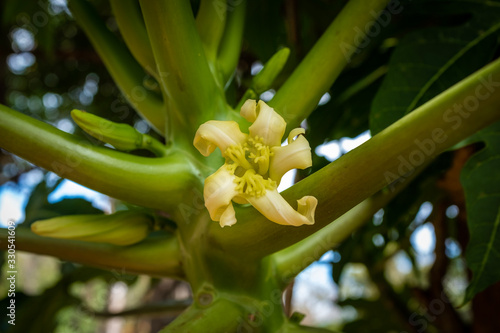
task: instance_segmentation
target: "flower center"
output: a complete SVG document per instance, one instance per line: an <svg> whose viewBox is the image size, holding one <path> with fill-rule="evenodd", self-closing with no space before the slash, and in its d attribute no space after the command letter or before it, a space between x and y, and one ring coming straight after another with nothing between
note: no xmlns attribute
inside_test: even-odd
<svg viewBox="0 0 500 333"><path fill-rule="evenodd" d="M247 139L246 143L231 146L226 149L225 154L229 171L236 176L235 183L237 184L236 189L239 193L259 197L265 195L266 189L272 190L276 188L276 182L269 178L268 172L269 168L270 158L273 154L269 146L263 143L263 138L256 137Z"/></svg>

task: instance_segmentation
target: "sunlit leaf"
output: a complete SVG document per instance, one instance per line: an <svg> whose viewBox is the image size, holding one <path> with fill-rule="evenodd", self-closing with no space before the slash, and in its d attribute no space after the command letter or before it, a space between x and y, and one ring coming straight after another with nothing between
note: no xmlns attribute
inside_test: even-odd
<svg viewBox="0 0 500 333"><path fill-rule="evenodd" d="M389 63L388 73L372 104L370 118L370 127L372 134L376 134L397 120L486 64L490 60L497 45L497 37L500 31L500 23L498 19L498 7L476 12L472 18L462 25L454 27L435 27L414 32L404 37L397 46Z"/></svg>

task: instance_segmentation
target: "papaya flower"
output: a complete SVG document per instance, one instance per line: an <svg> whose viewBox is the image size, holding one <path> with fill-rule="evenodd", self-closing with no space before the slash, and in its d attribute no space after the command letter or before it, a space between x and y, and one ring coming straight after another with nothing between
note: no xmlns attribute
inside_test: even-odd
<svg viewBox="0 0 500 333"><path fill-rule="evenodd" d="M205 205L213 221L218 221L221 227L233 225L237 222L233 202L240 204L251 204L269 220L278 224L296 226L314 224L314 215L318 200L312 196L305 196L297 201L298 206L296 210L278 193L277 188L283 175L288 171L295 168L304 169L312 165L311 150L308 142L304 136L305 130L301 128L291 130L288 137L288 145L281 146L282 138L286 129L286 123L284 119L263 101L247 100L242 107L240 114L252 124L249 128L249 134L241 132L238 124L234 121L224 121L210 120L200 126L196 133L194 140L194 145L202 155L209 156L218 146L226 162L213 174L206 178L204 186L204 195Z"/></svg>

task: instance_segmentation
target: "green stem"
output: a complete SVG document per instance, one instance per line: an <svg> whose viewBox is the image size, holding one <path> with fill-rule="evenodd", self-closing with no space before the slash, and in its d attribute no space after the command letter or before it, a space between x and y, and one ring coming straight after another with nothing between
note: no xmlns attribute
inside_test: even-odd
<svg viewBox="0 0 500 333"><path fill-rule="evenodd" d="M330 87L343 69L349 62L359 43L357 39L363 38L358 29L365 32L365 27L375 22L375 18L371 13L381 11L389 1L385 0L351 0L345 6L300 64L279 90L269 104L277 110L288 123L287 131L297 127L316 107L323 94L328 91Z"/></svg>
<svg viewBox="0 0 500 333"><path fill-rule="evenodd" d="M239 112L244 103L249 99L253 99L257 100L259 96L254 90L250 88L251 89L247 89L238 103L235 108L235 110Z"/></svg>
<svg viewBox="0 0 500 333"><path fill-rule="evenodd" d="M135 58L146 71L158 79L158 74L152 49L142 16L141 10L137 0L110 0L113 13L115 17L122 36L127 46Z"/></svg>
<svg viewBox="0 0 500 333"><path fill-rule="evenodd" d="M95 9L85 0L70 0L69 5L70 9L75 19L85 32L116 83L129 102L146 121L159 133L164 135L166 118L163 101L157 94L148 90L143 86L143 82L148 76L129 51L106 26L99 16Z"/></svg>
<svg viewBox="0 0 500 333"><path fill-rule="evenodd" d="M224 251L241 251L241 255L250 256L264 256L285 248L303 239L324 227L362 201L383 188L396 182L404 182L416 168L426 163L445 150L483 128L500 119L500 95L496 90L500 81L500 59L476 72L399 120L357 148L308 177L283 193L284 197L295 206L295 200L307 195L314 195L318 200L315 224L311 226L291 227L282 226L269 222L252 208L240 208L237 212L238 223L228 230L222 229L214 224L211 230L212 240ZM477 103L474 109L470 109L471 102Z"/></svg>
<svg viewBox="0 0 500 333"><path fill-rule="evenodd" d="M391 190L383 190L371 197L363 201L354 207L334 221L315 233L289 247L277 252L272 255L276 265L277 273L284 285L288 284L289 280L294 277L313 262L317 260L327 251L339 245L357 229L366 223L376 212L384 207L406 187L427 165L427 163L413 173L405 182L399 183Z"/></svg>
<svg viewBox="0 0 500 333"><path fill-rule="evenodd" d="M180 152L159 158L149 158L136 156L120 152L104 147L93 146L87 141L61 131L47 124L0 105L0 134L0 147L5 149L47 170L52 171L59 175L100 192L131 203L148 207L170 211L176 210L181 202L192 201L193 191L200 186L200 182L193 174L192 167L185 154Z"/></svg>
<svg viewBox="0 0 500 333"><path fill-rule="evenodd" d="M283 328L279 333L329 333L333 333L335 332L324 328L320 328L304 326L296 324L288 323L283 324Z"/></svg>
<svg viewBox="0 0 500 333"><path fill-rule="evenodd" d="M170 324L158 333L179 332L204 333L208 330L212 332L237 332L237 330L243 320L243 308L234 303L222 298L218 299L209 306L205 308L198 306L194 304L188 308L185 312L178 317Z"/></svg>
<svg viewBox="0 0 500 333"><path fill-rule="evenodd" d="M211 63L215 63L219 44L223 35L227 13L227 4L225 0L220 0L216 1L212 0L201 0L200 7L196 19L196 27L201 40L205 49L205 53L208 59Z"/></svg>
<svg viewBox="0 0 500 333"><path fill-rule="evenodd" d="M142 142L141 143L141 147L139 148L145 149L151 152L157 156L158 157L164 157L168 154L168 149L159 141L150 135L144 134L143 137L144 138Z"/></svg>
<svg viewBox="0 0 500 333"><path fill-rule="evenodd" d="M365 89L386 74L388 70L388 65L383 65L385 66L381 66L358 81L357 81L345 90L336 98L335 103L337 106L345 102L354 96L361 91Z"/></svg>
<svg viewBox="0 0 500 333"><path fill-rule="evenodd" d="M137 244L129 246L118 246L107 244L58 239L39 236L22 227L16 229L15 245L17 250L56 257L61 259L110 270L118 270L130 273L183 279L184 278L177 241L175 237L153 236ZM7 250L8 230L1 228L0 233L0 248Z"/></svg>
<svg viewBox="0 0 500 333"><path fill-rule="evenodd" d="M228 16L226 27L225 31L220 44L218 56L218 64L222 77L223 82L227 83L232 76L238 64L242 42L245 22L246 6L246 0L244 0L236 6L231 11Z"/></svg>
<svg viewBox="0 0 500 333"><path fill-rule="evenodd" d="M208 120L217 118L218 112L227 112L222 91L216 84L208 64L200 37L197 32L193 15L189 1L181 0L158 1L140 0L144 18L158 68L163 89L170 98L169 103L172 107L169 128L172 132L175 140L182 139L192 147L192 139L196 130L200 124Z"/></svg>

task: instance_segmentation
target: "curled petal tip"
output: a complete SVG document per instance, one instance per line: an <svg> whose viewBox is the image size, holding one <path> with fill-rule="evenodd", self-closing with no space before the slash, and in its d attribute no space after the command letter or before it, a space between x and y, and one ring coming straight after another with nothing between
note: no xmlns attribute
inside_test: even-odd
<svg viewBox="0 0 500 333"><path fill-rule="evenodd" d="M296 128L290 131L288 138L288 144L289 144L293 141L295 137L302 134L303 135L305 134L305 130L306 129L298 127L300 128Z"/></svg>
<svg viewBox="0 0 500 333"><path fill-rule="evenodd" d="M229 204L229 205L226 209L221 215L219 223L222 228L226 226L230 226L234 225L237 221L235 215L235 213L234 208L232 204Z"/></svg>
<svg viewBox="0 0 500 333"><path fill-rule="evenodd" d="M298 209L294 210L290 204L275 190L267 191L266 195L258 198L249 198L250 203L269 220L278 224L285 225L300 226L305 224L310 225L314 224L314 215L317 204L317 199L312 196L306 196L298 200Z"/></svg>
<svg viewBox="0 0 500 333"><path fill-rule="evenodd" d="M315 223L315 219L314 219L316 207L317 207L318 199L313 196L304 196L304 197L298 200L297 199L298 207L297 212L301 215L305 217L308 222L304 223L310 225L311 225Z"/></svg>
<svg viewBox="0 0 500 333"><path fill-rule="evenodd" d="M257 112L256 107L257 109L257 104L256 100L251 99L247 99L241 108L240 113L240 115L244 117L247 121L252 122L254 122L257 117Z"/></svg>

